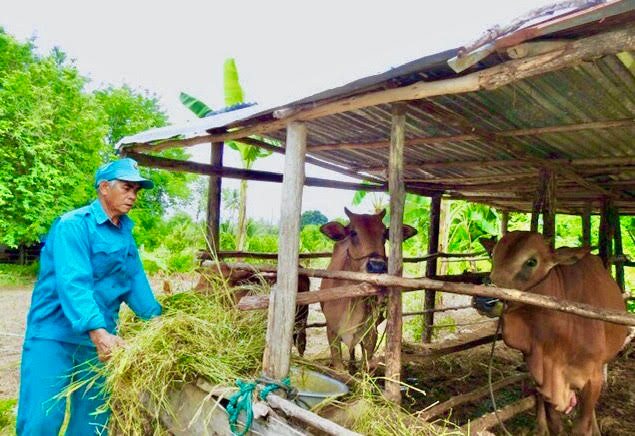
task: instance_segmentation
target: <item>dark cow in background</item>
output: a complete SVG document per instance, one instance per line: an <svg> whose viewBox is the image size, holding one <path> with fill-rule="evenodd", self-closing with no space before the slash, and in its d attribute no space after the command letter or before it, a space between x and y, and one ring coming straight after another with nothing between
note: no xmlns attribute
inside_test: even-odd
<svg viewBox="0 0 635 436"><path fill-rule="evenodd" d="M540 434L558 433L562 432L561 412L568 413L579 403L580 410L572 433L584 435L599 434L594 409L602 390L604 366L617 355L627 335L627 328L624 326L514 302L508 304L502 315L503 339L507 345L523 352L529 371L537 384L540 395L537 410L538 429ZM552 249L542 235L535 232L517 231L508 233L496 244L496 239L482 242L492 253L491 281L499 286L591 305L601 308L625 311L625 304L619 288L598 257L590 254L589 247ZM575 390L579 392L579 402Z"/></svg>
<svg viewBox="0 0 635 436"><path fill-rule="evenodd" d="M345 208L345 212L351 222L346 226L334 221L324 224L320 229L326 236L335 241L332 258L327 270L338 270L375 273L387 273L387 261L385 253L385 243L388 238L388 230L382 221L386 213L385 210L376 215L354 214ZM361 343L363 361L367 362L373 355L377 340L377 326L384 319L380 309L378 297L360 297L356 298L346 298L320 303L326 320L328 338L333 366L338 369L344 369L341 348L341 341L347 345L350 357L349 370L353 370L355 358L355 346ZM335 279L322 279L321 289L357 284L357 282ZM412 226L403 225L403 241L418 233Z"/></svg>
<svg viewBox="0 0 635 436"><path fill-rule="evenodd" d="M220 278L225 282L230 291L233 304L237 304L241 299L252 291L264 285L273 286L276 282L277 277L276 273L256 273L252 271L231 268L227 265L223 263L217 263L206 271L206 274L202 274L196 289L201 290L208 288L212 283ZM309 310L309 305L300 305L296 307L293 340L299 354L303 357L306 347L306 328ZM310 281L308 277L304 276L298 276L298 292L310 292Z"/></svg>

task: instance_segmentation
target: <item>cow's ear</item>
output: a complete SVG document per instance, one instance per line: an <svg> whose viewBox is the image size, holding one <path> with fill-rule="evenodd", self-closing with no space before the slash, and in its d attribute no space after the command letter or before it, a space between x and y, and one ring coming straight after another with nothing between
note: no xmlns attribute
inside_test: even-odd
<svg viewBox="0 0 635 436"><path fill-rule="evenodd" d="M555 264L564 265L573 265L590 253L592 247L562 247L555 250L553 254L553 260Z"/></svg>
<svg viewBox="0 0 635 436"><path fill-rule="evenodd" d="M377 214L378 218L382 221L386 214L386 209L385 208Z"/></svg>
<svg viewBox="0 0 635 436"><path fill-rule="evenodd" d="M403 236L402 237L402 241L404 241L416 235L418 232L415 228L409 225L405 224L402 227ZM388 240L389 238L389 234L390 232L388 227L385 231L385 239Z"/></svg>
<svg viewBox="0 0 635 436"><path fill-rule="evenodd" d="M345 226L340 223L335 221L332 221L325 224L320 227L320 231L325 235L331 239L335 241L339 241L346 238L348 236L348 232Z"/></svg>
<svg viewBox="0 0 635 436"><path fill-rule="evenodd" d="M498 237L494 236L490 238L480 238L479 241L481 244L485 249L490 256L491 256L494 248L497 242L497 238Z"/></svg>

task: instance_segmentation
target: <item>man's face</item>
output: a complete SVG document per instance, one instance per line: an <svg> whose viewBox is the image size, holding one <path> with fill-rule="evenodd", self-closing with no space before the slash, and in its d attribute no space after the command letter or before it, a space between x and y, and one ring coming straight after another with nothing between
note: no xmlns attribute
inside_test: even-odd
<svg viewBox="0 0 635 436"><path fill-rule="evenodd" d="M99 191L107 207L112 214L119 216L128 213L133 206L137 198L137 194L140 189L139 183L117 180L113 183L105 182L101 182Z"/></svg>

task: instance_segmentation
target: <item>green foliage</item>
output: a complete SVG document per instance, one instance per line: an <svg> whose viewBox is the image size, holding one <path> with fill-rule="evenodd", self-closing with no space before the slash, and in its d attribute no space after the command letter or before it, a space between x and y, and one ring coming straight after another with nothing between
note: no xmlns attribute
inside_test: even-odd
<svg viewBox="0 0 635 436"><path fill-rule="evenodd" d="M16 416L16 411L17 399L0 399L0 434L5 435L11 435L15 434Z"/></svg>
<svg viewBox="0 0 635 436"><path fill-rule="evenodd" d="M58 50L45 57L35 56L31 43L21 44L0 30L0 64L6 68L0 69L0 242L12 247L39 240L55 217L69 210L87 203L94 194L92 177L102 161L100 155L106 150L103 140L108 130L96 98L83 91L86 79L80 76L76 68L66 63L63 54Z"/></svg>
<svg viewBox="0 0 635 436"><path fill-rule="evenodd" d="M319 226L327 223L329 219L318 210L312 210L310 211L306 211L301 214L300 220L300 224L301 230L307 225L313 224Z"/></svg>
<svg viewBox="0 0 635 436"><path fill-rule="evenodd" d="M201 118L210 114L214 111L202 101L186 93L181 92L179 98L182 104L192 111L197 117Z"/></svg>

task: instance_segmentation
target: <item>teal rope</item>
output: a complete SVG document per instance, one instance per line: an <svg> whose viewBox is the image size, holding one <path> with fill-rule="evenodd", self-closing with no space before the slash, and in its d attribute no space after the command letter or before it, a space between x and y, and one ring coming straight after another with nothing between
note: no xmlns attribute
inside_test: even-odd
<svg viewBox="0 0 635 436"><path fill-rule="evenodd" d="M229 422L232 433L238 436L243 436L248 433L253 421L252 398L252 393L257 385L256 383L247 383L237 379L236 385L240 388L238 392L233 395L230 399L227 408L229 415ZM237 428L237 424L239 415L242 410L245 410L247 417L243 431L239 433Z"/></svg>
<svg viewBox="0 0 635 436"><path fill-rule="evenodd" d="M230 428L233 434L239 436L245 436L249 431L253 421L252 394L258 383L257 382L249 383L237 379L236 384L240 390L234 394L230 399L227 408L229 415L229 420ZM269 393L278 389L284 389L288 391L291 389L290 380L287 376L280 384L274 381L268 381L267 385L260 391L260 398L265 402ZM242 410L246 412L247 417L243 431L239 433L237 426L238 418Z"/></svg>

